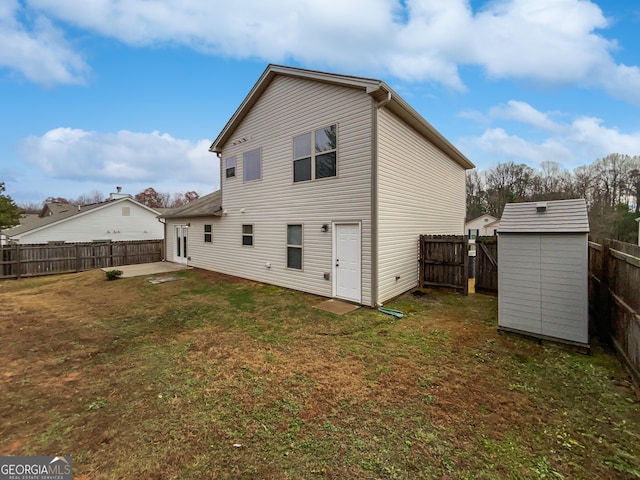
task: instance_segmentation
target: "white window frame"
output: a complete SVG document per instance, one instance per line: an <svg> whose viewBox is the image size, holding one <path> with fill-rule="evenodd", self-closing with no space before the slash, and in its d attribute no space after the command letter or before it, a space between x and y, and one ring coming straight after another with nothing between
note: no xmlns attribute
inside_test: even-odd
<svg viewBox="0 0 640 480"><path fill-rule="evenodd" d="M303 183L314 181L329 179L338 177L338 123L334 123L329 125L301 133L293 137L292 144L292 184ZM334 127L336 136L336 145L334 149L318 152L315 151L315 144L316 132L323 130ZM326 177L316 178L316 157L331 153L335 153L335 175ZM295 162L306 159L310 158L311 179L295 181ZM295 154L295 140L298 138L309 134L311 135L310 150L310 154L296 157Z"/></svg>
<svg viewBox="0 0 640 480"><path fill-rule="evenodd" d="M262 149L259 147L254 149L243 152L243 182L251 182L258 181L262 180ZM247 179L247 155L257 151L258 153L258 162L259 174L258 178Z"/></svg>
<svg viewBox="0 0 640 480"><path fill-rule="evenodd" d="M213 233L212 224L204 224L204 235L203 237L204 243L213 243ZM207 227L209 227L209 231L207 231ZM207 234L209 237L208 241L207 239Z"/></svg>
<svg viewBox="0 0 640 480"><path fill-rule="evenodd" d="M254 225L252 224L242 224L241 229L242 227L241 233L242 231L241 244L244 247L253 247L255 243L254 242ZM251 233L245 233L244 231L244 227L247 226L251 227ZM244 241L245 237L250 237L251 239L251 244L245 244Z"/></svg>
<svg viewBox="0 0 640 480"><path fill-rule="evenodd" d="M225 159L225 178L233 178L237 176L236 174L237 168L237 163L236 156L232 156ZM233 162L233 166L231 168L229 165L230 160L231 161ZM229 169L233 169L233 171L231 175L229 173Z"/></svg>
<svg viewBox="0 0 640 480"><path fill-rule="evenodd" d="M300 223L288 223L286 227L286 268L292 270L299 271L303 271L304 267L304 224ZM300 250L300 268L294 267L289 266L289 248L295 248ZM300 244L289 244L289 227L292 226L300 227L301 233Z"/></svg>

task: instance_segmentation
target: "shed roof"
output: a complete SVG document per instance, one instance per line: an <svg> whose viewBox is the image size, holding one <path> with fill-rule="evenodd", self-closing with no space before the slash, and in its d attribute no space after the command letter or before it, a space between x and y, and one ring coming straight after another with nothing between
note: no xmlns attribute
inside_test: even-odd
<svg viewBox="0 0 640 480"><path fill-rule="evenodd" d="M278 75L299 78L352 88L359 89L365 92L378 102L388 100L384 106L390 110L464 168L469 169L474 168L474 164L383 81L369 78L336 74L285 66L270 64L210 147L210 152L221 153L224 146L229 140L235 130L273 80Z"/></svg>
<svg viewBox="0 0 640 480"><path fill-rule="evenodd" d="M202 217L221 216L222 212L221 197L221 191L218 190L195 200L180 208L174 210L168 214L160 215L159 218L173 219Z"/></svg>
<svg viewBox="0 0 640 480"><path fill-rule="evenodd" d="M585 199L571 199L563 200L540 202L512 203L506 204L497 233L589 233L589 224Z"/></svg>

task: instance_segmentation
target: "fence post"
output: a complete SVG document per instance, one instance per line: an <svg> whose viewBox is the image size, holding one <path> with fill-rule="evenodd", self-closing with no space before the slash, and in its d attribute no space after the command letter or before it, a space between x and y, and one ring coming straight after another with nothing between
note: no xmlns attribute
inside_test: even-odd
<svg viewBox="0 0 640 480"><path fill-rule="evenodd" d="M419 238L419 287L422 288L424 284L424 235L420 235Z"/></svg>
<svg viewBox="0 0 640 480"><path fill-rule="evenodd" d="M16 244L15 247L15 259L16 273L16 277L17 279L21 278L21 261L20 257L21 255L20 248L20 244Z"/></svg>
<svg viewBox="0 0 640 480"><path fill-rule="evenodd" d="M464 281L463 292L465 296L468 296L469 292L468 286L469 282L469 266L468 243L468 236L464 234L463 239L462 247L463 255L463 277Z"/></svg>
<svg viewBox="0 0 640 480"><path fill-rule="evenodd" d="M77 242L75 245L76 266L76 273L80 272L81 268L81 264L79 248L79 244Z"/></svg>
<svg viewBox="0 0 640 480"><path fill-rule="evenodd" d="M601 260L602 267L600 287L600 295L598 313L599 336L601 341L610 344L612 332L611 325L611 300L609 283L610 269L610 247L611 243L609 239L604 239L602 243Z"/></svg>

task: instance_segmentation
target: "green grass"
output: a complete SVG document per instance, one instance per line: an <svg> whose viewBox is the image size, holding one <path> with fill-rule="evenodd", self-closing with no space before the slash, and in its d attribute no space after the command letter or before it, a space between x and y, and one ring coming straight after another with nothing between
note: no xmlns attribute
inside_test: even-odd
<svg viewBox="0 0 640 480"><path fill-rule="evenodd" d="M71 454L74 459L74 473L92 478L221 478L504 479L640 478L640 411L623 368L613 354L596 346L591 357L496 333L496 298L480 295L465 297L430 290L425 297L403 296L388 305L407 314L400 320L363 307L341 318L312 308L321 298L268 285L257 284L194 270L181 274L181 281L152 286L137 278L108 283L91 272L41 282L37 278L0 285L0 303L17 313L24 330L1 328L6 360L0 370L4 396L0 408L0 454Z"/></svg>

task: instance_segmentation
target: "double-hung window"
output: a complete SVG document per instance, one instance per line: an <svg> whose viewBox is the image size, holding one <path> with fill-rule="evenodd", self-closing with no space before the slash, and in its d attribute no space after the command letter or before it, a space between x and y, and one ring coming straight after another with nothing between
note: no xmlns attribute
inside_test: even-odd
<svg viewBox="0 0 640 480"><path fill-rule="evenodd" d="M235 157L230 157L225 160L225 168L226 178L230 178L235 177L236 163L236 157L234 156Z"/></svg>
<svg viewBox="0 0 640 480"><path fill-rule="evenodd" d="M207 243L212 243L212 225L210 224L205 224L204 227L204 242Z"/></svg>
<svg viewBox="0 0 640 480"><path fill-rule="evenodd" d="M469 229L468 232L469 239L474 240L479 236L479 229Z"/></svg>
<svg viewBox="0 0 640 480"><path fill-rule="evenodd" d="M319 129L294 137L293 144L293 182L300 182L324 178L333 177L337 176L337 129L335 124L327 127Z"/></svg>
<svg viewBox="0 0 640 480"><path fill-rule="evenodd" d="M301 224L291 224L287 226L287 268L302 270L303 232L303 228Z"/></svg>
<svg viewBox="0 0 640 480"><path fill-rule="evenodd" d="M245 246L253 246L253 225L249 224L245 224L243 225L242 226L242 245Z"/></svg>
<svg viewBox="0 0 640 480"><path fill-rule="evenodd" d="M259 148L249 151L245 152L243 155L243 177L244 181L248 181L257 180L261 179L261 149Z"/></svg>

